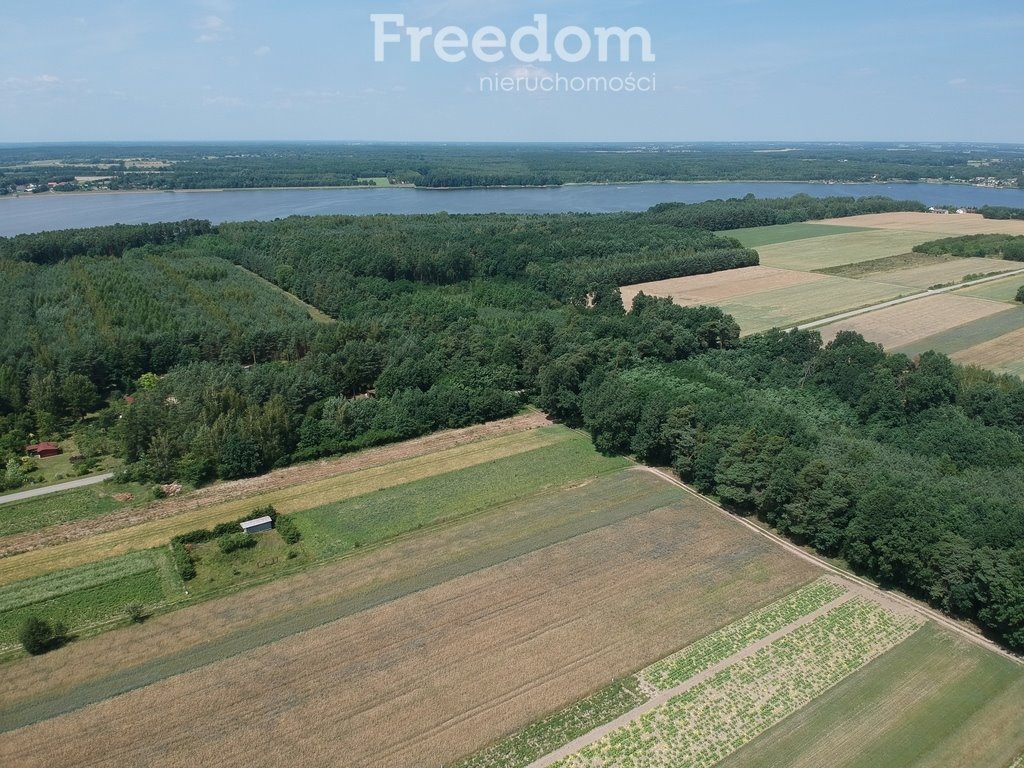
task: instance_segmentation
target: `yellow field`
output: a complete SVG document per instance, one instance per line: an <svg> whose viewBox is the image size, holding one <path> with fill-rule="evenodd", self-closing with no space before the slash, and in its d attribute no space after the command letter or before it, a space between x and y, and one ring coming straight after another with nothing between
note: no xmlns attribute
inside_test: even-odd
<svg viewBox="0 0 1024 768"><path fill-rule="evenodd" d="M822 275L757 266L712 273L624 286L621 290L624 305L630 309L636 295L642 292L648 296L669 297L677 304L684 306L711 305L729 299L774 289L819 282L827 278Z"/></svg>
<svg viewBox="0 0 1024 768"><path fill-rule="evenodd" d="M932 239L929 235L918 232L880 230L874 230L811 238L763 246L757 249L763 266L804 271L810 271L887 257L909 252L914 246Z"/></svg>
<svg viewBox="0 0 1024 768"><path fill-rule="evenodd" d="M938 214L906 212L894 213L871 214L826 220L817 223L841 226L856 226L894 230L906 230L929 233L939 236L951 236L975 234L1003 234L1024 235L1024 220L996 220L986 219L980 214ZM930 237L926 239L937 239L937 237Z"/></svg>
<svg viewBox="0 0 1024 768"><path fill-rule="evenodd" d="M506 435L392 463L192 510L178 515L96 535L77 541L36 550L0 559L0 585L134 551L165 544L175 535L238 519L257 507L272 504L282 514L309 509L381 489L395 486L528 451L565 440L569 433L559 430L535 429L530 431Z"/></svg>
<svg viewBox="0 0 1024 768"><path fill-rule="evenodd" d="M530 531L588 518L609 505L634 505L647 498L651 508L575 536L568 530L558 542L378 606L101 702L6 734L0 744L0 763L23 766L223 765L420 766L447 764L666 655L817 576L818 571L650 474L628 470L575 488L560 489L524 508L518 504L452 529L409 539L420 551L368 553L379 560L369 569L356 557L307 575L291 604L254 597L224 599L159 618L170 636L185 635L202 648L205 617L228 611L242 625L265 612L286 612L338 600L331 592L359 595L449 561L490 538L492 546ZM100 637L18 665L0 689L20 693L27 685L44 697L55 685L48 673L79 675L78 664L120 669L106 654L158 654L141 642L145 624L127 644ZM266 587L281 593L288 581Z"/></svg>
<svg viewBox="0 0 1024 768"><path fill-rule="evenodd" d="M946 294L940 294L882 309L817 328L826 344L841 331L848 330L860 333L867 340L881 344L887 349L904 346L967 323L1003 312L1009 311L1005 305L987 300Z"/></svg>

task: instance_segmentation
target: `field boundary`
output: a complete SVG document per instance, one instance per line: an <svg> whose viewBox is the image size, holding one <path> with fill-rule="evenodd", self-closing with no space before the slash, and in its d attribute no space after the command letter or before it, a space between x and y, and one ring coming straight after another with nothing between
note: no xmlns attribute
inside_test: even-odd
<svg viewBox="0 0 1024 768"><path fill-rule="evenodd" d="M702 494L663 470L638 464L636 469L656 474L668 483L673 484L705 502L724 515L804 560L816 565L847 583L866 591L876 602L895 604L906 610L919 614L979 646L996 653L1020 665L1024 665L1024 658L1007 650L977 631L949 617L944 614L900 593L883 590L871 581L836 567L820 556L811 553L782 537L732 513L716 501Z"/></svg>
<svg viewBox="0 0 1024 768"><path fill-rule="evenodd" d="M773 633L752 643L739 651L673 687L656 693L638 707L608 723L597 728L527 766L527 768L547 768L601 739L616 730L638 719L649 712L662 706L674 698L711 679L727 668L751 656L785 636L825 615L835 608L856 598L857 593L847 592L809 614L801 617Z"/></svg>

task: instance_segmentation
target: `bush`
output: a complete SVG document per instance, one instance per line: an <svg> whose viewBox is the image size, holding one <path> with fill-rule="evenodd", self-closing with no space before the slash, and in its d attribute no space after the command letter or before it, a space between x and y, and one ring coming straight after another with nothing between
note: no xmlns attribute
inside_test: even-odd
<svg viewBox="0 0 1024 768"><path fill-rule="evenodd" d="M1018 290L1016 296L1016 301L1019 302L1024 303L1024 284Z"/></svg>
<svg viewBox="0 0 1024 768"><path fill-rule="evenodd" d="M67 640L67 628L60 622L51 623L36 616L29 616L25 621L19 633L19 640L26 651L33 655L40 655L63 645Z"/></svg>
<svg viewBox="0 0 1024 768"><path fill-rule="evenodd" d="M191 555L184 542L176 539L172 544L172 557L175 567L183 581L188 581L196 577L196 573L195 563Z"/></svg>
<svg viewBox="0 0 1024 768"><path fill-rule="evenodd" d="M223 536L218 540L218 545L221 551L225 554L229 554L240 550L254 548L257 544L257 539L251 535L243 533L236 533Z"/></svg>
<svg viewBox="0 0 1024 768"><path fill-rule="evenodd" d="M292 519L286 516L276 518L275 527L283 540L290 545L296 544L301 538L301 532Z"/></svg>
<svg viewBox="0 0 1024 768"><path fill-rule="evenodd" d="M125 606L125 610L128 616L133 623L143 623L147 617L145 612L144 607L141 603L131 603Z"/></svg>

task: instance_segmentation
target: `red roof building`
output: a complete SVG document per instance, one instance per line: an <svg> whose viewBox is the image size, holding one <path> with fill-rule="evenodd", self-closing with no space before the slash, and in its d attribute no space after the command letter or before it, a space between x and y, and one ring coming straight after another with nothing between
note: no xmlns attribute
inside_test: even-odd
<svg viewBox="0 0 1024 768"><path fill-rule="evenodd" d="M44 442L26 446L25 451L31 456L43 458L59 455L62 453L62 449L55 443L51 442Z"/></svg>

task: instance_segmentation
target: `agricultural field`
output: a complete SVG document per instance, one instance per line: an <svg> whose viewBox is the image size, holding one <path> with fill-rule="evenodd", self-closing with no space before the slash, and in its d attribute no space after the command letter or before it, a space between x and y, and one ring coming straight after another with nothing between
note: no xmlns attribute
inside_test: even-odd
<svg viewBox="0 0 1024 768"><path fill-rule="evenodd" d="M924 264L904 269L891 270L864 275L862 279L881 281L923 289L951 285L1003 272L1018 270L1024 267L1021 263L994 259L976 258L944 260L934 264Z"/></svg>
<svg viewBox="0 0 1024 768"><path fill-rule="evenodd" d="M962 289L956 292L959 295L969 296L1016 304L1015 298L1020 287L1024 285L1024 274L1012 277Z"/></svg>
<svg viewBox="0 0 1024 768"><path fill-rule="evenodd" d="M900 212L894 213L868 214L820 221L819 224L893 230L902 230L953 236L976 234L1001 234L1024 235L1024 220L1000 220L986 219L980 214L952 214L948 215L916 212Z"/></svg>
<svg viewBox="0 0 1024 768"><path fill-rule="evenodd" d="M719 764L723 768L760 768L767 766L810 768L827 765L837 768L874 768L882 764L894 768L985 768L1009 766L1024 750L1024 720L1020 716L1019 704L1024 698L1024 668L963 641L929 624L918 632Z"/></svg>
<svg viewBox="0 0 1024 768"><path fill-rule="evenodd" d="M0 761L26 766L60 764L301 764L354 766L448 764L486 744L561 709L811 582L818 571L652 474L628 468L545 486L522 499L495 503L457 524L428 528L381 547L365 547L340 561L246 591L243 602L229 596L161 616L124 632L131 643L98 638L7 666L0 687L0 729L7 731L0 749ZM203 738L183 738L199 722ZM411 486L405 502L413 503L418 491Z"/></svg>
<svg viewBox="0 0 1024 768"><path fill-rule="evenodd" d="M825 342L831 341L838 332L845 330L855 331L868 340L879 343L889 350L902 350L920 341L971 322L984 320L1005 313L1015 313L1015 310L997 302L948 294L937 294L917 300L888 307L826 325L817 328ZM927 347L919 349L915 347L915 351L926 351Z"/></svg>
<svg viewBox="0 0 1024 768"><path fill-rule="evenodd" d="M1000 372L1007 373L1019 376L1024 376L1024 329L1020 329L970 347L955 353L951 357L957 362L965 364L972 364Z"/></svg>
<svg viewBox="0 0 1024 768"><path fill-rule="evenodd" d="M298 485L293 485L140 523L63 544L41 548L0 559L0 585L22 578L48 573L141 549L165 545L173 536L240 518L256 507L271 505L284 514L310 509L382 489L528 452L548 446L580 439L574 432L556 428L542 428L502 435L476 443L469 443L444 450Z"/></svg>
<svg viewBox="0 0 1024 768"><path fill-rule="evenodd" d="M100 484L0 505L0 537L6 537L48 526L54 526L81 520L88 520L107 515L117 510L136 505L132 502L120 502L113 498L111 490ZM126 492L142 490L138 488L118 488Z"/></svg>
<svg viewBox="0 0 1024 768"><path fill-rule="evenodd" d="M758 249L767 245L819 237L865 231L866 227L848 226L837 224L823 224L815 222L801 222L797 223L758 227L743 228L718 232L719 235L737 239L744 247Z"/></svg>
<svg viewBox="0 0 1024 768"><path fill-rule="evenodd" d="M907 639L923 622L917 617L895 613L865 598L857 597L834 608L749 655L743 656L708 680L699 682L595 741L554 762L540 761L534 765L567 768L625 765L652 767L687 765L696 767L711 766L804 706L862 666Z"/></svg>
<svg viewBox="0 0 1024 768"><path fill-rule="evenodd" d="M739 297L777 289L820 282L827 279L821 275L758 266L625 286L620 289L626 308L632 307L633 299L641 292L649 295L672 298L675 303L684 306L715 304Z"/></svg>
<svg viewBox="0 0 1024 768"><path fill-rule="evenodd" d="M831 277L827 277L823 280L787 288L782 288L744 296L731 301L717 302L720 307L735 318L745 335L776 327L787 328L806 322L894 299L906 294L913 293L914 289L888 284Z"/></svg>
<svg viewBox="0 0 1024 768"><path fill-rule="evenodd" d="M761 257L761 265L801 271L812 271L881 258L910 252L914 246L932 239L927 233L883 230L868 230L857 232L785 242L765 246L757 249Z"/></svg>

